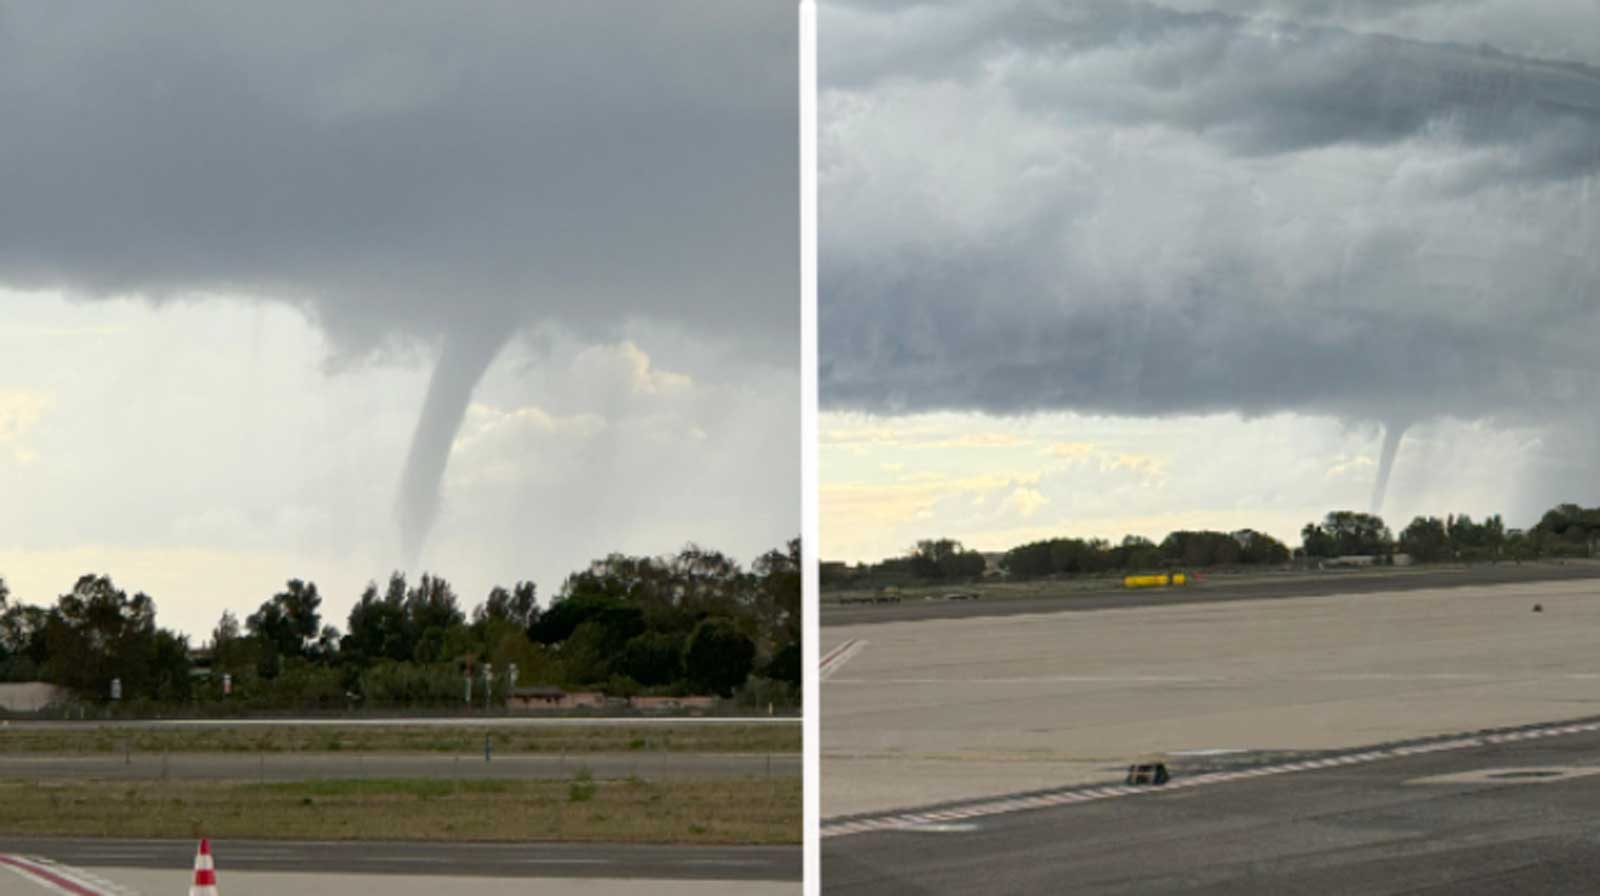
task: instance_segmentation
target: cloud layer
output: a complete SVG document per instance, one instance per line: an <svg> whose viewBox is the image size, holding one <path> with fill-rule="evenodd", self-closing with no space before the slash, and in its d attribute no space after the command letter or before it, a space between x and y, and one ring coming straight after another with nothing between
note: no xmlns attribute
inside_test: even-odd
<svg viewBox="0 0 1600 896"><path fill-rule="evenodd" d="M573 1L545 3L302 2L208 7L159 0L136 9L83 11L38 4L0 5L0 288L59 291L85 299L140 295L159 302L237 296L290 303L309 313L333 340L336 359L349 364L387 346L420 341L442 351L402 481L401 514L407 544L418 546L435 516L440 478L456 428L478 380L513 331L552 324L597 342L616 338L624 321L642 319L688 329L741 363L796 368L798 256L796 26L791 2L653 3Z"/></svg>
<svg viewBox="0 0 1600 896"><path fill-rule="evenodd" d="M894 414L946 409L1011 414L1056 410L1129 415L1314 413L1384 421L1419 421L1446 416L1526 424L1588 411L1600 368L1588 348L1600 334L1600 232L1592 199L1600 164L1600 44L1586 44L1582 4L1296 3L1281 2L830 4L822 24L822 168L821 387L827 407Z"/></svg>

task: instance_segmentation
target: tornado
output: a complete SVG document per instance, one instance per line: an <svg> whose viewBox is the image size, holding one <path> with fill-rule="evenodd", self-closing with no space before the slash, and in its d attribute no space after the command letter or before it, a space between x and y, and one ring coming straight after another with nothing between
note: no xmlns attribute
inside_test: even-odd
<svg viewBox="0 0 1600 896"><path fill-rule="evenodd" d="M1386 493L1396 454L1408 424L1398 421L1391 421L1385 425L1377 476L1371 500L1371 513L1376 516L1380 513Z"/></svg>
<svg viewBox="0 0 1600 896"><path fill-rule="evenodd" d="M477 384L509 338L513 327L481 325L447 331L411 444L399 489L398 512L402 547L407 566L415 567L437 516L441 497L441 485L452 447Z"/></svg>

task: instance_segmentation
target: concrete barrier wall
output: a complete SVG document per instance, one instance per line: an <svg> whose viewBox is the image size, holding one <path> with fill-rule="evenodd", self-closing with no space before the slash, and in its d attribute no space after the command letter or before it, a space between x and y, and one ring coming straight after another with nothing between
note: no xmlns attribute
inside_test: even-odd
<svg viewBox="0 0 1600 896"><path fill-rule="evenodd" d="M0 683L0 710L16 713L28 713L37 712L54 704L65 702L69 695L65 689L45 682Z"/></svg>

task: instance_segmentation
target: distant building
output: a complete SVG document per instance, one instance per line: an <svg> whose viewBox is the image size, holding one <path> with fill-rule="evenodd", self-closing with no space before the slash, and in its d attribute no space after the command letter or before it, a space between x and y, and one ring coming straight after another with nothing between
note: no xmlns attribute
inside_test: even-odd
<svg viewBox="0 0 1600 896"><path fill-rule="evenodd" d="M717 697L700 695L680 696L639 696L627 699L613 699L598 691L568 692L557 686L534 686L514 689L506 698L507 709L513 711L556 711L582 709L626 708L647 712L705 711L715 708L719 702Z"/></svg>
<svg viewBox="0 0 1600 896"><path fill-rule="evenodd" d="M600 709L606 706L606 696L599 692L567 692L561 688L549 686L514 688L505 700L507 708L514 711L565 710L585 708Z"/></svg>
<svg viewBox="0 0 1600 896"><path fill-rule="evenodd" d="M712 696L685 696L681 697L663 696L637 696L629 699L628 703L630 708L646 712L673 712L687 710L708 710L717 707L718 699Z"/></svg>

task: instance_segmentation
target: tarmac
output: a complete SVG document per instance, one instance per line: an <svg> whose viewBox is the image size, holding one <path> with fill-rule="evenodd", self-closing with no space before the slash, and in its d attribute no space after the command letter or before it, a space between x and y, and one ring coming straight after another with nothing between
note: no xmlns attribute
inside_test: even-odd
<svg viewBox="0 0 1600 896"><path fill-rule="evenodd" d="M598 844L522 844L273 842L220 840L211 842L221 891L236 896L256 894L382 892L397 896L415 893L525 893L536 879L538 892L601 896L641 894L799 894L802 856L799 847L695 847ZM186 892L196 844L190 841L0 838L0 859L18 856L76 882L91 894L157 894ZM0 870L0 895L55 892L30 875Z"/></svg>
<svg viewBox="0 0 1600 896"><path fill-rule="evenodd" d="M1194 777L1185 760L1174 761L1172 784L1038 809L975 816L969 820L827 838L822 847L823 893L898 896L980 893L989 896L1054 892L1081 894L1395 894L1594 894L1600 868L1600 723L1578 734L1556 731L1444 742L1444 749L1379 749L1265 769L1212 782Z"/></svg>
<svg viewBox="0 0 1600 896"><path fill-rule="evenodd" d="M991 615L823 627L821 648L825 655L851 641L861 643L828 669L821 690L823 814L827 818L1039 789L1114 781L1135 757L1324 750L1466 730L1600 714L1600 580L1590 576L1549 579L1531 565L1522 569L1539 580L1464 584L1459 574L1438 578L1453 587L1411 587L1426 579L1412 574L1404 590L1252 600L1218 592L1203 601L1080 612Z"/></svg>

